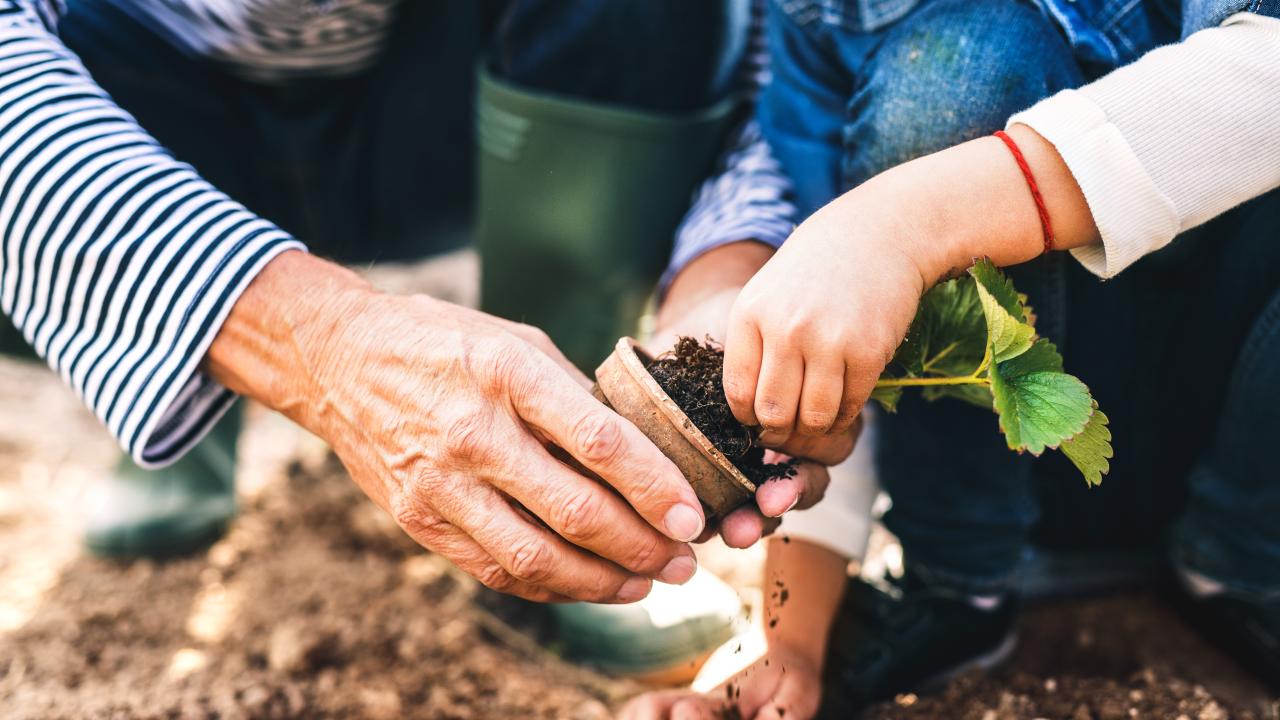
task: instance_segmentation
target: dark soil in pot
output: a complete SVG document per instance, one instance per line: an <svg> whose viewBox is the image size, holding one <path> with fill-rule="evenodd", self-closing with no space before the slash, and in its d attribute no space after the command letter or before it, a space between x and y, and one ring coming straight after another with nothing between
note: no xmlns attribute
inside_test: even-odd
<svg viewBox="0 0 1280 720"><path fill-rule="evenodd" d="M701 343L690 337L680 337L672 350L657 357L646 368L670 398L675 401L694 424L742 473L758 487L766 481L793 475L797 472L794 461L765 463L765 449L756 443L756 432L737 421L730 408L723 387L723 348L709 339Z"/></svg>

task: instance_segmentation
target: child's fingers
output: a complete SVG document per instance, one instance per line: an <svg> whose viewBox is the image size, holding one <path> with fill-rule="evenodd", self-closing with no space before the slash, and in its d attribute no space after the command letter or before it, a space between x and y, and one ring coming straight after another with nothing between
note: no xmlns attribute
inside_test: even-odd
<svg viewBox="0 0 1280 720"><path fill-rule="evenodd" d="M723 383L727 399L736 419L747 426L759 425L755 413L755 397L761 365L762 342L757 325L741 317L736 307L731 317L725 340Z"/></svg>
<svg viewBox="0 0 1280 720"><path fill-rule="evenodd" d="M825 435L832 430L840 411L845 383L845 366L842 357L830 357L830 353L824 352L817 356L806 356L802 391L800 395L799 410L796 420L796 431L799 435L813 437Z"/></svg>
<svg viewBox="0 0 1280 720"><path fill-rule="evenodd" d="M813 674L794 672L785 674L772 700L761 708L756 716L757 720L807 720L816 714L821 693Z"/></svg>
<svg viewBox="0 0 1280 720"><path fill-rule="evenodd" d="M838 433L849 429L857 419L875 387L875 383L883 369L883 365L868 361L856 361L846 358L846 365L840 410L829 432Z"/></svg>
<svg viewBox="0 0 1280 720"><path fill-rule="evenodd" d="M838 434L829 434L819 437L808 437L800 435L794 435L777 449L787 455L828 466L839 464L851 454L857 438L857 426Z"/></svg>
<svg viewBox="0 0 1280 720"><path fill-rule="evenodd" d="M758 423L763 429L760 435L760 442L767 446L781 444L792 434L805 374L805 360L798 347L786 342L770 341L766 339L761 360L761 367L755 395L754 409Z"/></svg>
<svg viewBox="0 0 1280 720"><path fill-rule="evenodd" d="M703 697L686 697L676 702L671 711L670 720L715 720L725 716L725 710L724 703Z"/></svg>
<svg viewBox="0 0 1280 720"><path fill-rule="evenodd" d="M671 716L673 707L679 702L693 695L690 690L668 690L662 691L649 692L632 699L622 708L618 715L618 720L665 720Z"/></svg>

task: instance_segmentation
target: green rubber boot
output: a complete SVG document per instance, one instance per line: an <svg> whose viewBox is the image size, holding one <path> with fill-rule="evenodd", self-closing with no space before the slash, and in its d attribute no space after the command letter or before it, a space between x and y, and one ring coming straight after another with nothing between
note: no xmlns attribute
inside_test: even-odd
<svg viewBox="0 0 1280 720"><path fill-rule="evenodd" d="M569 358L585 370L592 371L620 335L632 334L668 256L674 231L686 211L694 188L709 173L737 103L731 98L693 115L675 116L634 111L518 89L481 70L477 134L479 143L477 244L482 260L481 308L487 312L541 327Z"/></svg>
<svg viewBox="0 0 1280 720"><path fill-rule="evenodd" d="M234 477L237 441L241 426L241 409L238 405L230 410L205 439L174 464L161 470L150 471L140 468L127 456L122 458L113 475L95 487L86 512L84 542L89 552L102 556L118 558L163 558L189 554L205 547L221 537L236 513Z"/></svg>
<svg viewBox="0 0 1280 720"><path fill-rule="evenodd" d="M691 116L672 116L629 110L518 89L481 70L477 134L479 143L477 244L482 260L481 308L490 313L531 324L544 330L568 358L590 374L620 335L633 334L669 253L674 231L686 211L694 189L709 172L736 107L732 98ZM701 571L686 586L657 585L649 597L632 605L571 604L554 606L558 640L568 657L619 674L667 683L686 682L714 649L733 636L741 605L734 591L709 573Z"/></svg>
<svg viewBox="0 0 1280 720"><path fill-rule="evenodd" d="M624 605L577 603L551 606L557 622L557 638L567 658L599 668L605 672L663 685L680 685L689 683L713 651L747 628L741 599L732 588L708 571L700 569L686 585L678 586L655 583L650 595L636 603Z"/></svg>
<svg viewBox="0 0 1280 720"><path fill-rule="evenodd" d="M121 458L112 476L93 488L85 506L85 546L94 554L112 557L171 557L196 551L220 538L236 512L234 480L236 447L241 425L241 407L237 406L230 410L205 439L175 464L158 471L145 471L126 456ZM35 359L35 354L7 318L0 317L0 355Z"/></svg>

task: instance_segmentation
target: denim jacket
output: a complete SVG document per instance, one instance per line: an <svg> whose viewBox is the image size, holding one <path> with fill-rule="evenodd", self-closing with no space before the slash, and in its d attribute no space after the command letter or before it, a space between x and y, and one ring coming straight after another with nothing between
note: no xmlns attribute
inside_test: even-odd
<svg viewBox="0 0 1280 720"><path fill-rule="evenodd" d="M1217 25L1234 13L1247 11L1280 18L1280 0L1085 0L1007 0L1033 2L1059 25L1081 61L1095 66L1104 71L1132 61L1153 47L1174 41L1201 29ZM900 18L924 0L775 0L800 25L822 23L853 31L872 32Z"/></svg>

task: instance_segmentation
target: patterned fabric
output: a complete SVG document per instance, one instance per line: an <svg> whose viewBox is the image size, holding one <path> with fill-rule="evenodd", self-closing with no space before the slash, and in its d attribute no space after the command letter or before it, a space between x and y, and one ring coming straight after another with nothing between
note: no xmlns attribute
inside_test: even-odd
<svg viewBox="0 0 1280 720"><path fill-rule="evenodd" d="M235 398L198 369L199 364L235 300L260 269L281 251L303 246L202 180L189 165L177 161L94 83L77 58L54 35L49 3L0 2L0 307L28 341L142 465L155 466L173 460L194 443Z"/></svg>
<svg viewBox="0 0 1280 720"><path fill-rule="evenodd" d="M779 248L795 227L798 211L792 199L792 186L753 118L745 121L735 132L718 162L716 171L695 193L694 202L677 230L671 261L660 282L660 292L664 292L676 274L693 259L714 248L737 241L754 240ZM753 106L761 88L771 80L765 29L765 0L752 0L752 17L748 45L741 64L740 77L745 93Z"/></svg>
<svg viewBox="0 0 1280 720"><path fill-rule="evenodd" d="M239 75L257 80L276 81L302 76L353 74L368 67L376 59L400 0L112 0L119 7L190 54L217 62Z"/></svg>

